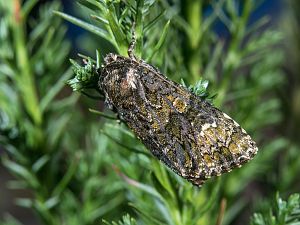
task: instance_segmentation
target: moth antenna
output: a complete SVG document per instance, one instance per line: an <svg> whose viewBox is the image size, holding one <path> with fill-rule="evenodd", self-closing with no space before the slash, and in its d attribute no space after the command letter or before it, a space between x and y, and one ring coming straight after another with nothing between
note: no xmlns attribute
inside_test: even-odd
<svg viewBox="0 0 300 225"><path fill-rule="evenodd" d="M136 58L134 54L134 50L136 43L135 24L136 26L135 22L133 22L132 27L131 33L132 35L131 41L129 45L128 51L128 55L131 59L136 60Z"/></svg>

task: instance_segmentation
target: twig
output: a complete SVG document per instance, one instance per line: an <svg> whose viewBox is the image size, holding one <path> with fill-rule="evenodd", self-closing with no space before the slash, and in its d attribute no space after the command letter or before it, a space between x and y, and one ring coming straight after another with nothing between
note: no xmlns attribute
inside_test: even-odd
<svg viewBox="0 0 300 225"><path fill-rule="evenodd" d="M216 223L216 225L221 225L224 217L227 203L227 200L224 198L222 198L220 206L220 208L218 216Z"/></svg>

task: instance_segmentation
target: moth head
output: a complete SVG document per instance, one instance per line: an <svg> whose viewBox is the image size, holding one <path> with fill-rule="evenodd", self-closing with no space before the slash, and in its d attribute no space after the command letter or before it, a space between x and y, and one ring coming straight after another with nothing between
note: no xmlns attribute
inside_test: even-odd
<svg viewBox="0 0 300 225"><path fill-rule="evenodd" d="M105 65L109 64L113 62L117 61L118 57L119 56L113 53L109 53L109 55L108 53L104 59Z"/></svg>

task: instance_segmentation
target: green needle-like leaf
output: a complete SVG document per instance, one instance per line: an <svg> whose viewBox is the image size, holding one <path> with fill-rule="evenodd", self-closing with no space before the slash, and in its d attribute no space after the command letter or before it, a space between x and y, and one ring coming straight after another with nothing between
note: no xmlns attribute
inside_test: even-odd
<svg viewBox="0 0 300 225"><path fill-rule="evenodd" d="M105 39L113 44L115 43L110 40L110 38L108 32L103 29L100 28L96 26L90 24L72 16L66 14L58 11L54 11L55 14L78 26L91 32Z"/></svg>
<svg viewBox="0 0 300 225"><path fill-rule="evenodd" d="M165 42L169 27L170 23L170 19L165 25L162 32L161 36L158 42L154 47L152 51L152 54L148 57L147 61L151 61L151 60L154 56L160 49L163 45L164 41Z"/></svg>

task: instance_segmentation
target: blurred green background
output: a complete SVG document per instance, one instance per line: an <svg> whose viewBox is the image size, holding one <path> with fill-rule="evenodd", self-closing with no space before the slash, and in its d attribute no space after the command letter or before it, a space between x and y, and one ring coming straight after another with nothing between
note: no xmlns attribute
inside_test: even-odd
<svg viewBox="0 0 300 225"><path fill-rule="evenodd" d="M300 75L300 48L299 19L300 2L296 0L283 1L259 0L82 0L75 1L0 0L0 154L1 158L0 177L0 224L50 224L109 224L132 225L136 224L201 225L211 224L234 225L253 224L257 225L300 224ZM182 78L188 85L194 85L202 79L210 81L206 91L215 96L213 103L241 124L257 143L259 151L256 157L241 168L208 181L199 189L173 173L152 156L125 125L91 111L96 110L114 116L104 105L103 101L93 99L72 91L65 83L74 76L69 59L73 59L82 65L82 58L90 57L101 62L106 53L113 52L126 56L134 20L137 39L135 54L158 68L171 79L179 82ZM85 77L83 66L81 79Z"/></svg>

